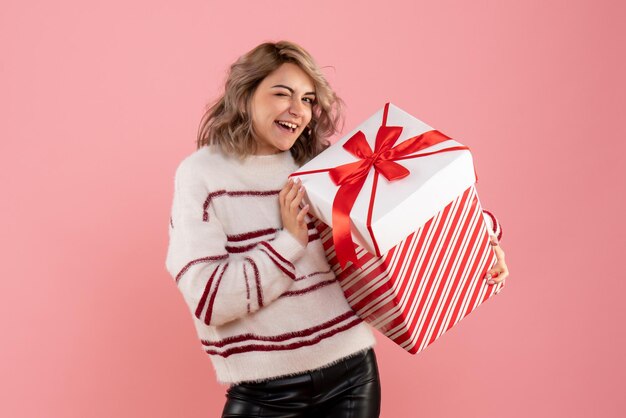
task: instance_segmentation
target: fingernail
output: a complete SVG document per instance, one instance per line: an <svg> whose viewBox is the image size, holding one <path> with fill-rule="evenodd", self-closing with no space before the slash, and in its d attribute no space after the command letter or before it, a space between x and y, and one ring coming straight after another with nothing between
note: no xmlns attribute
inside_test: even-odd
<svg viewBox="0 0 626 418"><path fill-rule="evenodd" d="M495 282L492 280L490 280L487 282L489 285L493 285Z"/></svg>
<svg viewBox="0 0 626 418"><path fill-rule="evenodd" d="M492 277L490 273L489 273L485 276L485 280L488 280Z"/></svg>
<svg viewBox="0 0 626 418"><path fill-rule="evenodd" d="M302 186L300 186L299 191L302 192L304 191L304 187Z"/></svg>

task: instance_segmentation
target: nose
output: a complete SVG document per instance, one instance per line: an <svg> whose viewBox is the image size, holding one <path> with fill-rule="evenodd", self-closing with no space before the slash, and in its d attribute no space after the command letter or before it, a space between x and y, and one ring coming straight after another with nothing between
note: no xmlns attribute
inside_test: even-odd
<svg viewBox="0 0 626 418"><path fill-rule="evenodd" d="M304 116L304 105L300 99L296 99L291 101L291 104L289 109L289 113L294 116L296 117L300 117Z"/></svg>

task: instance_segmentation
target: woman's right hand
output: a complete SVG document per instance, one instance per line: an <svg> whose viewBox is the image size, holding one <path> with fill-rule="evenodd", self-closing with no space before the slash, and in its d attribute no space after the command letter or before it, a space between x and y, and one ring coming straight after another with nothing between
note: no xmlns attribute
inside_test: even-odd
<svg viewBox="0 0 626 418"><path fill-rule="evenodd" d="M301 208L300 207L304 194L304 189L299 178L294 181L291 177L279 194L279 198L281 217L284 229L291 233L305 248L308 243L308 228L305 220L305 216L308 212L309 206L308 204Z"/></svg>

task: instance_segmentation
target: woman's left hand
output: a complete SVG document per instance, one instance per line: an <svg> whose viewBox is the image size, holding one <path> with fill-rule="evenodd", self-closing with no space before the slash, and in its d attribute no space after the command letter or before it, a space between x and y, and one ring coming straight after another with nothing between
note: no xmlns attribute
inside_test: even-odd
<svg viewBox="0 0 626 418"><path fill-rule="evenodd" d="M508 269L505 262L505 255L503 250L495 237L491 237L491 245L492 245L497 258L497 261L491 269L486 273L485 279L488 285L498 284L504 281L508 277L509 273Z"/></svg>

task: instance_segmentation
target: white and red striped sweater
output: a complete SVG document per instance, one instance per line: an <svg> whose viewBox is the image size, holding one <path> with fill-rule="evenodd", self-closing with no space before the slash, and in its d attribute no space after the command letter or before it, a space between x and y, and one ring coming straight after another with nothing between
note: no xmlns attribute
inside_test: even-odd
<svg viewBox="0 0 626 418"><path fill-rule="evenodd" d="M211 357L219 383L235 383L295 374L327 365L375 345L376 341L368 325L358 317L349 305L326 259L318 232L309 216L309 242L306 249L288 232L281 228L278 194L290 174L298 168L289 152L263 156L253 156L243 161L223 155L216 146L205 146L184 159L176 170L169 234L170 239L165 266L174 279L192 313L195 326L205 352ZM499 239L503 233L494 215L485 210L485 219Z"/></svg>
<svg viewBox="0 0 626 418"><path fill-rule="evenodd" d="M185 158L176 170L166 267L176 282L193 316L194 323L203 348L211 359L219 383L235 383L295 374L325 366L375 345L376 341L370 327L358 317L349 305L326 259L318 233L309 216L309 243L305 249L288 231L282 229L278 199L278 195L289 175L299 168L289 152L260 156L252 156L243 161L223 155L217 146L204 146Z"/></svg>

